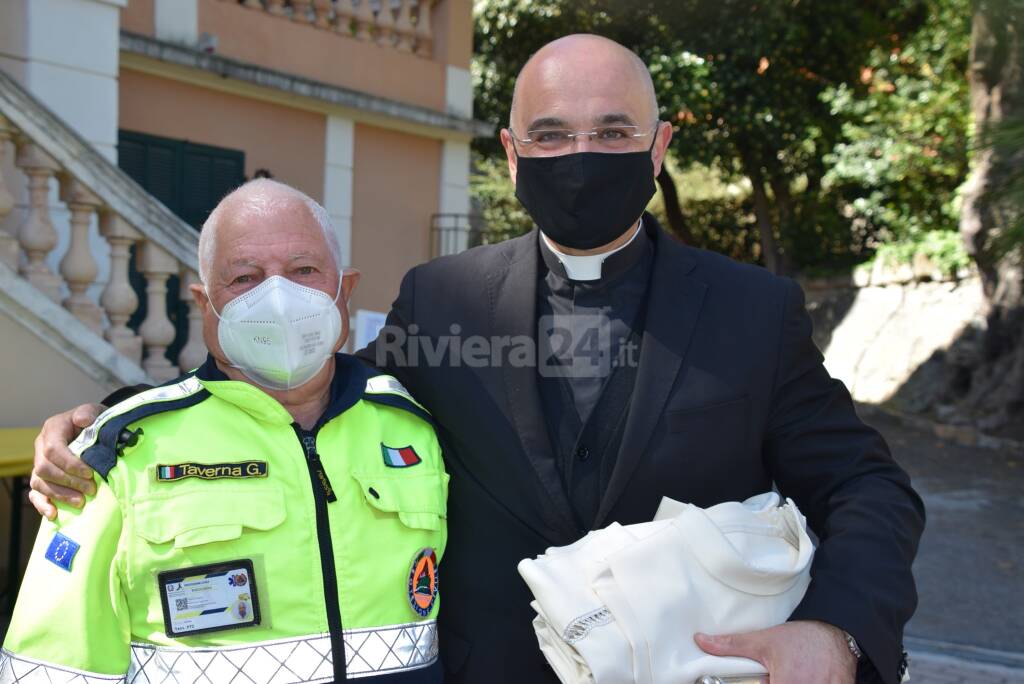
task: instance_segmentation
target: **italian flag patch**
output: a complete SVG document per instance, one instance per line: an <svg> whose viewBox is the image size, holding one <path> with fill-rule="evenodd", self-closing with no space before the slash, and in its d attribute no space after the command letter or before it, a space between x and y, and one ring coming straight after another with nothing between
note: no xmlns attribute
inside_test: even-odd
<svg viewBox="0 0 1024 684"><path fill-rule="evenodd" d="M382 443L381 445L384 462L386 466L398 468L414 466L420 463L421 459L412 446L408 446L397 448L387 446Z"/></svg>

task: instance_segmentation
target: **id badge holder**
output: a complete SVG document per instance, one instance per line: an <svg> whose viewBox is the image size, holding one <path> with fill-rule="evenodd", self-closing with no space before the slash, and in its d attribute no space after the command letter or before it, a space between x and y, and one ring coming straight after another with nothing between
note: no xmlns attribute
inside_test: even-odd
<svg viewBox="0 0 1024 684"><path fill-rule="evenodd" d="M177 638L211 632L256 626L261 623L261 613L253 562L249 559L238 560L170 570L158 573L157 580L163 611L165 632L168 637Z"/></svg>

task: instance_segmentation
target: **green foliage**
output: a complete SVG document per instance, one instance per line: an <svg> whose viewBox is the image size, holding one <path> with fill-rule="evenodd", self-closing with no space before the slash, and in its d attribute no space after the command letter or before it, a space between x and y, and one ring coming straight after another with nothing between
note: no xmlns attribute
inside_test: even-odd
<svg viewBox="0 0 1024 684"><path fill-rule="evenodd" d="M756 260L760 249L757 230L749 195L749 184L742 180L727 181L716 168L695 164L681 170L673 153L665 161L674 177L680 197L682 210L687 217L689 231L696 245L724 254L741 261ZM660 189L649 205L648 210L658 219L662 226L669 227L664 207L664 202Z"/></svg>
<svg viewBox="0 0 1024 684"><path fill-rule="evenodd" d="M475 156L470 182L470 192L479 207L479 214L483 224L483 243L490 244L521 235L532 229L532 220L514 196L514 185L510 182L507 163L504 157L489 157Z"/></svg>
<svg viewBox="0 0 1024 684"><path fill-rule="evenodd" d="M906 237L898 241L880 244L875 257L888 265L911 264L917 255L922 255L928 258L932 265L944 274L955 275L959 270L970 266L970 258L965 249L958 232L946 230L933 230Z"/></svg>
<svg viewBox="0 0 1024 684"><path fill-rule="evenodd" d="M869 87L862 93L846 84L827 90L823 98L842 125L843 139L823 158L827 168L822 187L838 196L848 217L870 235L869 243L891 241L904 245L915 244L932 231L957 231L959 208L956 191L967 175L968 117L966 71L970 28L970 0L930 0L924 4L926 20L920 28L890 48L875 48L862 70L862 81Z"/></svg>

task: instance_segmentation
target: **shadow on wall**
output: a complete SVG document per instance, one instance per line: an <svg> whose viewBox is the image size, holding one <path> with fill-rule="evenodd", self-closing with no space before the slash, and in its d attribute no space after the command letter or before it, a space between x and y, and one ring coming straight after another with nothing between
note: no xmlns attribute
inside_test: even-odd
<svg viewBox="0 0 1024 684"><path fill-rule="evenodd" d="M902 412L926 415L941 423L956 426L971 426L988 435L1024 442L1024 404L1021 400L1022 389L1019 385L1024 363L1024 349L994 349L986 335L986 321L982 319L966 327L947 348L935 350L929 358L915 369L887 403ZM1024 318L1023 310L1017 313L1018 318Z"/></svg>
<svg viewBox="0 0 1024 684"><path fill-rule="evenodd" d="M858 402L881 405L903 413L922 415L944 424L971 426L994 436L1024 439L1024 422L1021 418L1020 390L1010 378L1021 377L1024 351L1014 348L994 348L986 334L985 303L979 278L968 272L955 279L926 279L864 284L862 278L846 276L803 281L808 311L814 324L814 340L825 356L825 364L832 376L842 380Z"/></svg>
<svg viewBox="0 0 1024 684"><path fill-rule="evenodd" d="M813 323L813 339L817 347L824 352L830 347L834 332L846 317L855 302L858 292L851 275L842 275L825 279L805 280L800 283L805 292L806 307Z"/></svg>

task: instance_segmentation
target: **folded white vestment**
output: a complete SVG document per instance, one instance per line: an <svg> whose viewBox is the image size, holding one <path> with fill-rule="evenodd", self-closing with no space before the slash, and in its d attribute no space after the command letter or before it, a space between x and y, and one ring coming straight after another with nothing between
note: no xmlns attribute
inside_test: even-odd
<svg viewBox="0 0 1024 684"><path fill-rule="evenodd" d="M810 567L814 549L806 530L806 522L791 499L782 503L777 493L769 492L741 502L728 502L705 509L664 498L653 522L626 526L615 524L591 533L570 546L551 548L535 560L523 559L518 568L536 599L531 605L539 613L533 622L542 651L563 684L689 684L705 673L720 676L765 673L762 664L746 659L706 655L693 641L694 633L729 634L766 628L785 622L802 598L810 581Z"/></svg>

